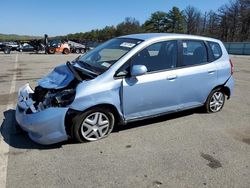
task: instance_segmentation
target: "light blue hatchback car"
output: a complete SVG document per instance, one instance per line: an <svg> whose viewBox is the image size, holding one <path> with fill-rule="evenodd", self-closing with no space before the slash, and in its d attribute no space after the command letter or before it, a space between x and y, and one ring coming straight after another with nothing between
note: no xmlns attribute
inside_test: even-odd
<svg viewBox="0 0 250 188"><path fill-rule="evenodd" d="M153 34L138 34L119 37L106 42L84 55L79 57L73 61L57 67L47 76L37 81L38 85L34 90L27 84L19 89L16 117L18 123L29 135L32 140L41 144L51 144L67 140L70 136L80 142L99 140L109 135L115 125L148 118L202 106L208 112L217 112L222 109L226 99L232 95L234 86L233 67L226 50L221 41L215 39L188 35L151 33Z"/></svg>

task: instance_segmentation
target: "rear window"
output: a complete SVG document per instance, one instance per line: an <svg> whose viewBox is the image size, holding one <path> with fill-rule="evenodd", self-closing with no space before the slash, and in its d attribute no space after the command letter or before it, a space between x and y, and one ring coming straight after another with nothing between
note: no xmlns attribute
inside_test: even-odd
<svg viewBox="0 0 250 188"><path fill-rule="evenodd" d="M188 66L197 65L205 63L209 62L208 61L207 56L207 52L206 47L203 41L195 40L184 40L182 41L182 45L183 53L182 51L183 59L182 66Z"/></svg>
<svg viewBox="0 0 250 188"><path fill-rule="evenodd" d="M208 42L211 49L213 53L214 58L215 60L220 58L222 56L222 52L221 48L219 44L215 42Z"/></svg>

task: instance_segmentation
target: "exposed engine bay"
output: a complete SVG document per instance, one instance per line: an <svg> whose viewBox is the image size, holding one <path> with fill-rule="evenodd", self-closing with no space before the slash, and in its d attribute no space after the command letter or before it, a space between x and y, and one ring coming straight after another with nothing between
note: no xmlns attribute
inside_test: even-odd
<svg viewBox="0 0 250 188"><path fill-rule="evenodd" d="M34 93L32 96L33 101L35 101L34 106L37 107L37 110L40 111L50 107L64 107L68 105L72 102L73 102L75 95L75 88L71 88L61 89L59 90L42 88L41 86L37 86L35 89Z"/></svg>
<svg viewBox="0 0 250 188"><path fill-rule="evenodd" d="M20 104L22 103L25 105L19 105L24 111L25 109L27 114L38 112L51 107L65 107L72 103L75 97L77 85L82 81L86 81L91 79L94 77L88 73L84 73L84 71L77 67L74 67L72 72L72 67L68 69L68 65L61 65L55 68L52 72L42 79L38 80L38 86L35 87L34 91L28 86L20 92L20 96L19 100Z"/></svg>

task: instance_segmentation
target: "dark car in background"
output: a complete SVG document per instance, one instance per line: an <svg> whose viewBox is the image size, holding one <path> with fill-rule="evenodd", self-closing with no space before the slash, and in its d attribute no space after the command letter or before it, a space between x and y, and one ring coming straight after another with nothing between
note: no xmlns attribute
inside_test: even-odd
<svg viewBox="0 0 250 188"><path fill-rule="evenodd" d="M6 54L10 54L11 50L11 47L5 43L0 43L0 51L2 51Z"/></svg>
<svg viewBox="0 0 250 188"><path fill-rule="evenodd" d="M35 48L31 45L27 43L23 43L25 44L20 44L18 48L17 47L17 51L22 52L31 52L35 51Z"/></svg>
<svg viewBox="0 0 250 188"><path fill-rule="evenodd" d="M8 42L6 44L11 48L11 52L12 51L18 50L17 49L19 46L20 45L16 42Z"/></svg>

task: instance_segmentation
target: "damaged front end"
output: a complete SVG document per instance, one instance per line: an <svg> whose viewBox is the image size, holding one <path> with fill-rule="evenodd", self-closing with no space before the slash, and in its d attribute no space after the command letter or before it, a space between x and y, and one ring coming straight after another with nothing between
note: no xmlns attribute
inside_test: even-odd
<svg viewBox="0 0 250 188"><path fill-rule="evenodd" d="M44 145L51 144L63 141L69 139L65 130L65 117L68 110L68 106L72 103L75 97L76 93L76 88L79 83L79 80L77 80L65 64L61 66L57 67L47 76L39 80L38 81L38 86L34 90L27 84L20 88L18 95L18 103L16 109L16 119L19 124L21 128L28 132L31 139L36 142ZM84 81L85 80L91 79L87 76L81 75Z"/></svg>
<svg viewBox="0 0 250 188"><path fill-rule="evenodd" d="M73 102L76 92L76 86L78 85L79 81L76 80L73 75L68 69L65 65L56 67L48 76L38 80L38 85L33 91L28 83L20 89L18 95L18 106L28 114L36 113L44 110L48 108L66 107Z"/></svg>

